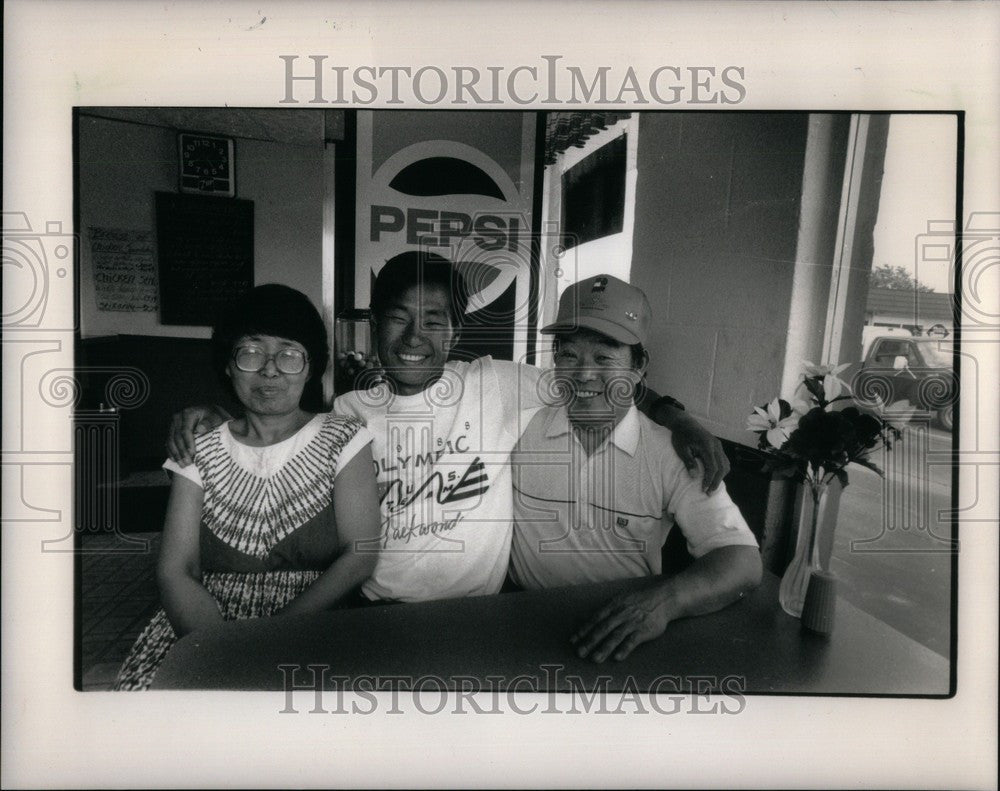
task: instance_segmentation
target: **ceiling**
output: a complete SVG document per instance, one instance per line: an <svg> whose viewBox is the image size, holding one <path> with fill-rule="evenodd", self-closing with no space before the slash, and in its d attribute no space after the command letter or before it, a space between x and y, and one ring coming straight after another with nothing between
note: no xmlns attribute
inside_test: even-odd
<svg viewBox="0 0 1000 791"><path fill-rule="evenodd" d="M81 115L106 118L185 131L222 135L229 137L269 141L308 146L322 146L325 141L335 141L343 138L344 115L343 110L260 108L152 108L84 107L79 110Z"/></svg>

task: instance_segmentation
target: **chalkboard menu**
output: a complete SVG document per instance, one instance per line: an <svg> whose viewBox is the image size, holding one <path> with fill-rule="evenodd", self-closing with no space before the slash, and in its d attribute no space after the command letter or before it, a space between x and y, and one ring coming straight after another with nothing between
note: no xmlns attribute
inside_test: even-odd
<svg viewBox="0 0 1000 791"><path fill-rule="evenodd" d="M160 293L160 322L165 325L212 326L232 301L253 288L253 202L245 200L156 192L157 247Z"/></svg>

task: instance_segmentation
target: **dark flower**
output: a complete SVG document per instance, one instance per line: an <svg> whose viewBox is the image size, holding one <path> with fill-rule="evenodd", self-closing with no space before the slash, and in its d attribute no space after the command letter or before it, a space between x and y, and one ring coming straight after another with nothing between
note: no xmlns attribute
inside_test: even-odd
<svg viewBox="0 0 1000 791"><path fill-rule="evenodd" d="M870 452L877 447L892 448L892 442L901 439L901 431L889 423L881 406L877 415L860 411L854 404L850 389L838 376L847 366L817 366L807 363L807 372L802 384L816 406L806 411L798 405L793 406L782 399L775 399L765 406L757 407L748 419L747 428L758 434L758 448L768 453L768 459L765 468L778 477L796 476L812 485L814 493L821 490L832 480L837 479L843 487L848 485L847 464L856 463L883 476L883 471L870 459ZM853 403L844 409L832 410L830 405L845 401Z"/></svg>
<svg viewBox="0 0 1000 791"><path fill-rule="evenodd" d="M815 468L823 467L829 469L842 467L850 461L849 452L857 443L855 428L851 420L839 412L828 412L818 406L808 412L800 419L798 427L792 432L784 449L793 455L806 460Z"/></svg>

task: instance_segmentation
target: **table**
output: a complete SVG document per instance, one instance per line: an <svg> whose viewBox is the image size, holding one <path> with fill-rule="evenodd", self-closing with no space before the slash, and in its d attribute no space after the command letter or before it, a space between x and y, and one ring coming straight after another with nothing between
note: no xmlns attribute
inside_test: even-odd
<svg viewBox="0 0 1000 791"><path fill-rule="evenodd" d="M598 664L577 657L568 640L575 627L614 594L650 584L646 579L450 600L330 611L318 614L230 622L185 636L170 651L154 679L153 689L281 690L320 679L325 689L364 688L381 690L386 683L410 690L417 679L432 677L447 689L505 689L570 692L589 689L683 692L729 691L756 694L824 694L946 697L953 692L950 661L839 598L834 631L827 638L802 630L799 620L784 613L778 605L778 579L766 571L761 586L746 598L716 613L672 622L661 637L634 650L624 661Z"/></svg>

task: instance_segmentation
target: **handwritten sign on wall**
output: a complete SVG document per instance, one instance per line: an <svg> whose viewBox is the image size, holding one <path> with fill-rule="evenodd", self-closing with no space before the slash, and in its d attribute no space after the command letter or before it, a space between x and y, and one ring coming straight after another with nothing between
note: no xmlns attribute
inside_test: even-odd
<svg viewBox="0 0 1000 791"><path fill-rule="evenodd" d="M156 312L158 308L158 292L152 233L148 231L126 230L90 226L89 231L92 268L95 286L97 309L104 312Z"/></svg>

